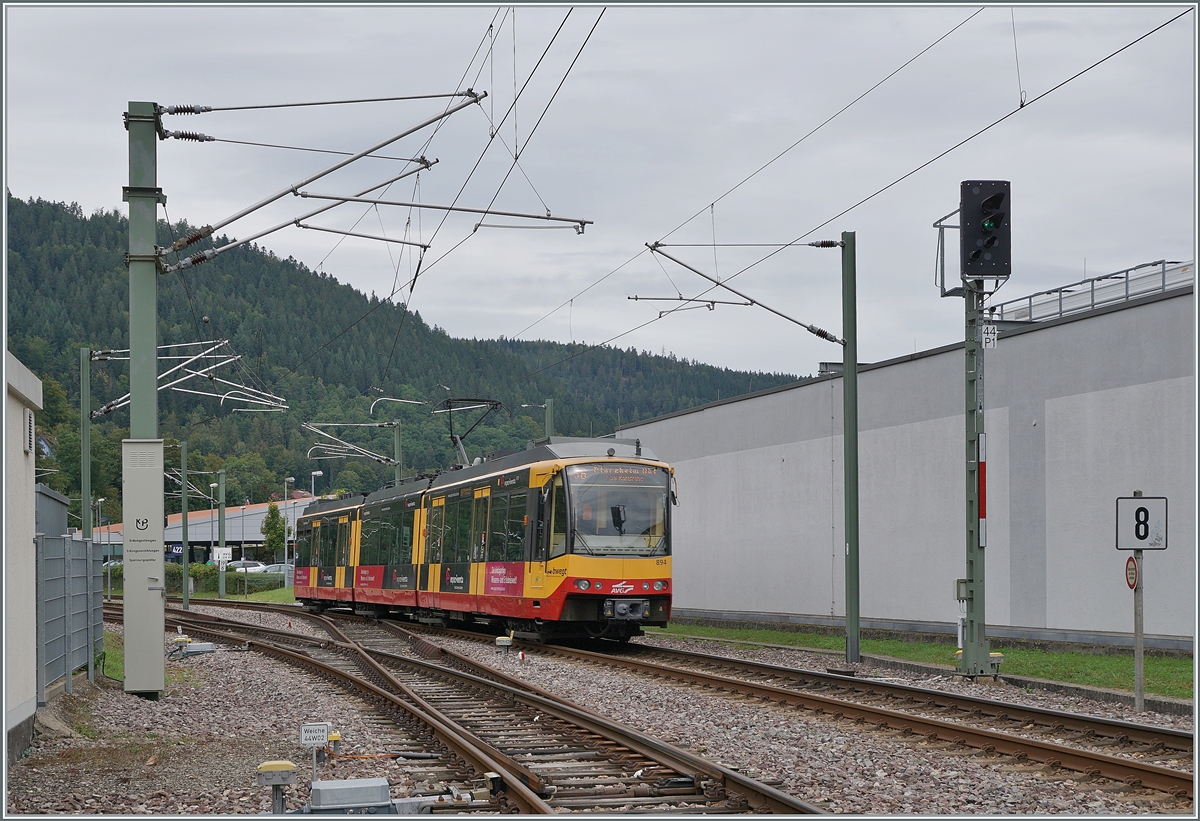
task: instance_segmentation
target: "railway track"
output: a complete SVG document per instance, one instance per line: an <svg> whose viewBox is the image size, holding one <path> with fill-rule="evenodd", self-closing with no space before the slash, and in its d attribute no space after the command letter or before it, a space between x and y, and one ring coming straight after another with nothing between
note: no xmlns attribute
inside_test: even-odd
<svg viewBox="0 0 1200 821"><path fill-rule="evenodd" d="M516 641L514 648L607 669L618 667L658 679L707 688L730 695L795 706L838 720L849 720L936 743L963 746L1094 777L1102 777L1133 788L1142 787L1189 799L1194 799L1193 734L1171 729L1025 706L923 688L844 675L802 670L704 654L630 644L600 652L556 645L529 644ZM493 639L472 633L421 628L426 635L443 634L489 644Z"/></svg>
<svg viewBox="0 0 1200 821"><path fill-rule="evenodd" d="M614 646L604 652L516 641L513 648L607 669L621 667L642 675L727 693L738 699L755 699L800 707L835 720L847 720L932 743L969 748L1006 757L997 761L1039 764L1052 771L1061 768L1088 778L1100 777L1133 789L1140 787L1187 799L1194 798L1193 735L1184 731L1025 706L901 684L726 658L707 654L638 645ZM424 652L441 656L442 662L487 678L491 669L444 648L427 646ZM490 644L493 637L406 624L404 629L428 637L442 635Z"/></svg>
<svg viewBox="0 0 1200 821"><path fill-rule="evenodd" d="M557 699L550 694L486 669L467 672L419 658L422 653L444 657L434 646L357 616L305 616L328 630L329 639L317 639L199 613L171 610L167 617L168 626L178 626L193 635L263 651L308 668L321 677L355 689L385 715L401 718L409 754L439 755L435 764L420 764L445 774L440 778L487 785L488 798L465 811L547 813L573 811L653 812L657 814L818 813L822 810L730 770ZM288 616L300 615L289 607Z"/></svg>

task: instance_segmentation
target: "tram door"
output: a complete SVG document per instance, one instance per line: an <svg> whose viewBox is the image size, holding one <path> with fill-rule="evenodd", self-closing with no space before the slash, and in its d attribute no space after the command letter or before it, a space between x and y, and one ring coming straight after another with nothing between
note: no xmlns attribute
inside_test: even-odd
<svg viewBox="0 0 1200 821"><path fill-rule="evenodd" d="M486 593L486 572L487 568L489 507L491 487L477 488L474 492L470 550L471 572L471 581L469 589L473 595L472 608L479 612L479 597Z"/></svg>
<svg viewBox="0 0 1200 821"><path fill-rule="evenodd" d="M538 504L538 518L531 563L527 576L532 596L540 596L551 586L547 579L547 561L549 557L560 555L565 551L567 530L566 497L561 472L554 477L553 483L548 483Z"/></svg>
<svg viewBox="0 0 1200 821"><path fill-rule="evenodd" d="M441 563L446 509L444 496L431 499L427 512L427 523L425 529L425 545L419 571L418 592L418 603L425 607L436 606L437 581Z"/></svg>

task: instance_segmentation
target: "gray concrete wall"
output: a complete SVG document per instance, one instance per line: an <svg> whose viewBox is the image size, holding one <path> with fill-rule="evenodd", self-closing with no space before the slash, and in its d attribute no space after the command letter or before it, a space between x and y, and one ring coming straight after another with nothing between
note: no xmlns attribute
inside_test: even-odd
<svg viewBox="0 0 1200 821"><path fill-rule="evenodd" d="M1145 553L1145 628L1148 633L1191 638L1196 615L1194 298L1188 289L1004 333L986 360L988 521L986 621L1027 635L1125 633L1132 630L1132 595L1124 581L1125 554L1114 549L1115 499L1136 490L1170 499L1168 551ZM681 503L675 512L675 606L678 611L776 614L814 620L845 617L841 378L827 377L622 428L620 437L639 439L676 467ZM964 575L964 355L959 344L861 368L859 379L860 455L860 610L863 621L955 624L960 614L953 581Z"/></svg>

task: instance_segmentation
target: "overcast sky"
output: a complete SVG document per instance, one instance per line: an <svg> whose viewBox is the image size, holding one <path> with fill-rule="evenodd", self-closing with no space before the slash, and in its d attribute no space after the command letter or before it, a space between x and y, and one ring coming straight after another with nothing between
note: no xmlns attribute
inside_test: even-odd
<svg viewBox="0 0 1200 821"><path fill-rule="evenodd" d="M123 115L130 100L221 107L487 91L487 99L378 152L397 159L424 155L438 164L377 194L384 199L589 219L584 234L538 219L470 215L348 203L309 221L312 225L429 243L415 291L396 295L453 336L603 342L729 367L808 375L842 350L757 307L718 305L652 319L676 304L628 298L695 296L711 288L703 278L646 250L646 242L674 244L664 251L728 285L797 320L842 334L839 251L769 246L856 234L860 361L878 361L962 339L962 300L940 298L934 279L938 219L956 210L962 179L1012 180L1013 273L997 302L1158 259L1193 260L1196 241L1196 15L1194 10L1072 80L1066 81L1178 15L1189 6L679 7L203 7L5 6L5 184L15 197L77 202L86 211L119 209L128 171ZM214 224L332 165L337 156L240 144L235 141L358 152L435 116L450 100L440 99L164 116L165 128L211 134L218 142L159 141L158 175L171 221ZM412 247L288 227L258 243L380 297L409 280L418 258ZM314 193L355 194L406 169L396 159L368 159L300 188ZM311 212L324 203L287 196L219 232L242 238ZM1007 119L930 164L939 155L1010 113ZM952 230L947 268L956 270L958 237ZM736 301L727 291L707 298Z"/></svg>

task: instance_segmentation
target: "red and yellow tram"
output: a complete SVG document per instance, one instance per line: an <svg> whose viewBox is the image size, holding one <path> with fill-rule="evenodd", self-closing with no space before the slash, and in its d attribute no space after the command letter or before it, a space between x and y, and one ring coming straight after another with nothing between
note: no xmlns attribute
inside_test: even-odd
<svg viewBox="0 0 1200 821"><path fill-rule="evenodd" d="M584 636L628 639L647 625L665 626L671 607L671 510L675 501L672 470L635 441L556 437L538 441L525 450L370 494L313 503L298 520L295 597L311 609L349 605L362 614L399 614L428 623L475 622L498 624L518 637L540 640Z"/></svg>

